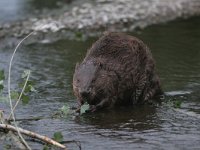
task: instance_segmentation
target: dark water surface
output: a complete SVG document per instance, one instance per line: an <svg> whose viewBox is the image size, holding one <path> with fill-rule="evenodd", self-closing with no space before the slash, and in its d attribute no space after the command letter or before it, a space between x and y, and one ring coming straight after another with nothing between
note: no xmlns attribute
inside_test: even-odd
<svg viewBox="0 0 200 150"><path fill-rule="evenodd" d="M76 62L81 60L89 47L97 38L92 38L82 42L63 40L53 43L37 43L20 47L15 57L12 75L12 88L14 88L24 69L30 69L32 72L31 78L36 81L36 88L38 93L32 95L29 104L24 106L20 104L17 109L17 118L29 118L35 116L41 116L45 118L38 121L25 121L20 123L21 127L52 137L55 131L61 131L64 136L64 140L76 140L81 142L82 150L108 150L115 149L119 150L124 149L129 150L136 149L159 150L163 149L170 150L168 149L186 150L191 149L195 150L200 149L200 17L172 22L164 25L155 25L137 33L130 34L140 37L151 49L157 64L157 70L159 73L164 91L168 95L166 99L178 100L182 101L182 105L180 109L175 109L169 106L165 103L159 106L151 106L147 105L125 109L123 108L94 114L75 117L70 117L67 119L50 119L52 114L64 105L76 105L75 98L72 93L72 75ZM8 46L0 50L0 68L8 70L8 63L14 47ZM33 149L42 149L42 145L37 143L29 142ZM0 108L3 108L7 114L9 110L8 104L4 103L0 103ZM79 149L75 144L69 144L69 149ZM0 149L4 146L0 141Z"/></svg>

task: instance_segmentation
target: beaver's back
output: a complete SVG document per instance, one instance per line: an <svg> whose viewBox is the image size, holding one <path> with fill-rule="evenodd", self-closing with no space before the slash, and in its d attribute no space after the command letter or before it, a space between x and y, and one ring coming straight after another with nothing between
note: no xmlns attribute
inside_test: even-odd
<svg viewBox="0 0 200 150"><path fill-rule="evenodd" d="M154 62L151 54L147 46L140 40L135 37L131 36L121 33L108 33L103 36L97 41L96 41L88 51L84 61L87 61L92 60L98 63L101 63L103 67L104 67L109 70L113 70L117 72L121 78L125 77L126 76L130 77L130 73L135 77L138 73L140 74L145 72L146 71L150 71L154 69Z"/></svg>

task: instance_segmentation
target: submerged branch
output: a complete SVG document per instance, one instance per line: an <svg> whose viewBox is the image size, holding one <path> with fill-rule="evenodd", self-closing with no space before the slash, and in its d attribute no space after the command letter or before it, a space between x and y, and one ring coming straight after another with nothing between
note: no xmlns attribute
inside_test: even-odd
<svg viewBox="0 0 200 150"><path fill-rule="evenodd" d="M51 144L60 148L67 150L66 146L59 143L51 139L46 136L40 135L34 132L29 131L18 127L18 128L15 127L11 125L5 124L0 124L0 128L4 129L5 130L9 130L15 132L19 132L16 130L20 130L18 131L23 134L31 137L34 138L38 139L46 143Z"/></svg>

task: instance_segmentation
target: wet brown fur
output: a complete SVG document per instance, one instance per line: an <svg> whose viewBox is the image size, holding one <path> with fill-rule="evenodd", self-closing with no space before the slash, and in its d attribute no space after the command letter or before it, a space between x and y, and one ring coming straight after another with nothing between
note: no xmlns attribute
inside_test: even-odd
<svg viewBox="0 0 200 150"><path fill-rule="evenodd" d="M156 95L161 94L161 90L159 78L155 71L155 63L153 59L150 51L148 47L140 40L132 36L120 33L107 33L100 38L100 39L96 41L88 51L82 63L76 67L73 79L73 87L75 96L77 97L80 105L87 101L91 105L94 110L107 107L111 107L117 105L133 105L139 103L144 103L144 102L154 98Z"/></svg>

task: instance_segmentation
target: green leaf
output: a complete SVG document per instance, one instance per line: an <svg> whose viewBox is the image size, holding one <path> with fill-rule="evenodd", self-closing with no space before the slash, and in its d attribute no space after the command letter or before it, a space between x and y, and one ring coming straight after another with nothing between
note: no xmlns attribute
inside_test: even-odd
<svg viewBox="0 0 200 150"><path fill-rule="evenodd" d="M29 86L28 85L34 86L35 84L35 82L30 80L26 82L28 83L25 85ZM18 85L20 88L24 88L23 87L26 81L24 81L18 84Z"/></svg>
<svg viewBox="0 0 200 150"><path fill-rule="evenodd" d="M11 94L11 99L13 99L17 100L19 97L19 93L15 91L12 91Z"/></svg>
<svg viewBox="0 0 200 150"><path fill-rule="evenodd" d="M32 92L36 92L35 88L32 86L36 84L35 83L34 81L27 81L26 87L25 88L24 93ZM22 88L24 87L25 81L24 81L20 83L19 82L19 87Z"/></svg>
<svg viewBox="0 0 200 150"><path fill-rule="evenodd" d="M24 91L26 93L31 92L32 86L27 84Z"/></svg>
<svg viewBox="0 0 200 150"><path fill-rule="evenodd" d="M4 78L5 80L4 71L2 70L0 70L0 93L2 91L4 87L3 82Z"/></svg>
<svg viewBox="0 0 200 150"><path fill-rule="evenodd" d="M4 86L5 85L0 84L0 92L3 90Z"/></svg>
<svg viewBox="0 0 200 150"><path fill-rule="evenodd" d="M54 140L58 142L62 142L63 140L63 136L61 132L55 132L53 138Z"/></svg>
<svg viewBox="0 0 200 150"><path fill-rule="evenodd" d="M28 104L29 102L29 96L23 94L21 98L22 100L23 105L24 104Z"/></svg>
<svg viewBox="0 0 200 150"><path fill-rule="evenodd" d="M46 145L44 145L43 150L49 150L49 147Z"/></svg>
<svg viewBox="0 0 200 150"><path fill-rule="evenodd" d="M89 108L89 104L85 103L85 104L81 106L80 114L82 114L86 112Z"/></svg>
<svg viewBox="0 0 200 150"><path fill-rule="evenodd" d="M64 106L63 105L61 109L60 109L62 113L62 114L67 115L70 113L70 107L65 105Z"/></svg>
<svg viewBox="0 0 200 150"><path fill-rule="evenodd" d="M44 145L43 150L50 150L50 145L49 147L46 143L46 145Z"/></svg>
<svg viewBox="0 0 200 150"><path fill-rule="evenodd" d="M0 70L0 80L5 80L4 70Z"/></svg>
<svg viewBox="0 0 200 150"><path fill-rule="evenodd" d="M178 100L177 100L173 102L173 107L176 108L180 108L182 103L182 101Z"/></svg>
<svg viewBox="0 0 200 150"><path fill-rule="evenodd" d="M76 32L75 35L77 38L81 39L83 36L82 32Z"/></svg>
<svg viewBox="0 0 200 150"><path fill-rule="evenodd" d="M0 85L3 85L3 80L0 80Z"/></svg>
<svg viewBox="0 0 200 150"><path fill-rule="evenodd" d="M22 74L21 78L25 78L32 72L29 70L24 70L24 72Z"/></svg>
<svg viewBox="0 0 200 150"><path fill-rule="evenodd" d="M31 85L29 85L30 89L30 92L36 92L36 89Z"/></svg>
<svg viewBox="0 0 200 150"><path fill-rule="evenodd" d="M30 92L30 86L28 85L27 84L24 90L24 93L26 93Z"/></svg>

